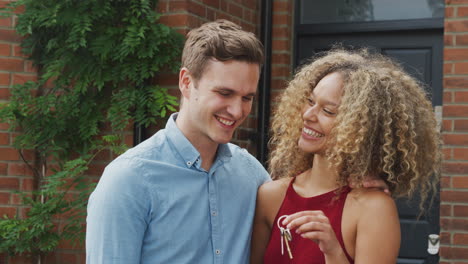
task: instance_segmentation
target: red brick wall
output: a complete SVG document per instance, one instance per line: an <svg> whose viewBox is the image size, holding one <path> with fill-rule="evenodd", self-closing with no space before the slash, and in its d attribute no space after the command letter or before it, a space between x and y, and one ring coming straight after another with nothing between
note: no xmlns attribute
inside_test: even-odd
<svg viewBox="0 0 468 264"><path fill-rule="evenodd" d="M292 66L292 60L293 52L292 48L293 26L293 1L275 0L273 3L273 22L272 45L272 50L271 93L271 105L273 108L281 92L286 88L287 82L291 77L293 69Z"/></svg>
<svg viewBox="0 0 468 264"><path fill-rule="evenodd" d="M14 138L19 132L8 132L9 125L0 122L0 216L7 215L10 217L16 216L20 217L25 215L25 209L22 205L17 195L12 193L12 191L30 191L33 187L32 173L27 167L21 159L18 151L11 146ZM14 23L14 19L10 18L0 18L0 103L8 102L10 95L10 90L13 85L20 84L30 80L37 80L37 75L30 62L27 62L21 53L19 45L20 40L13 29ZM0 255L0 263L22 263L22 258L12 258L8 259L5 255ZM0 7L3 7L11 1L0 1ZM32 153L27 153L26 157L31 161Z"/></svg>
<svg viewBox="0 0 468 264"><path fill-rule="evenodd" d="M455 264L468 263L468 0L446 0L444 47L444 83L443 106L443 141L444 163L441 184L441 206L440 211L441 217L440 221L441 225L442 242L440 255L441 259L440 263L449 264Z"/></svg>

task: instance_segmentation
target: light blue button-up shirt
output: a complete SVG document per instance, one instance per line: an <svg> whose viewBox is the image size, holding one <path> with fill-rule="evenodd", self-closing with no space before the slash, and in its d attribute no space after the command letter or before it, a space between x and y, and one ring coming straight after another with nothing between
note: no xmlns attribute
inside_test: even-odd
<svg viewBox="0 0 468 264"><path fill-rule="evenodd" d="M176 114L170 117L165 129L159 131L153 136L120 156L107 166L95 190L90 197L88 207L86 242L86 255L87 263L99 264L108 263L116 264L149 263L200 263L204 264L215 263L248 263L252 225L254 213L257 189L261 184L269 179L268 174L258 161L245 150L231 144L219 145L215 161L209 171L202 169L200 155L178 128L175 122Z"/></svg>

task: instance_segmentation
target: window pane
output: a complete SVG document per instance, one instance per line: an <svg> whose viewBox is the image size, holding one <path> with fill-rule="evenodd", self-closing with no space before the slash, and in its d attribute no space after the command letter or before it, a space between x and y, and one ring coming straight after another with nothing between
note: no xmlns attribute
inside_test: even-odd
<svg viewBox="0 0 468 264"><path fill-rule="evenodd" d="M436 18L444 18L444 0L331 0L321 1L301 0L299 8L300 12L301 24L330 23L353 22L375 21L396 20L413 19Z"/></svg>

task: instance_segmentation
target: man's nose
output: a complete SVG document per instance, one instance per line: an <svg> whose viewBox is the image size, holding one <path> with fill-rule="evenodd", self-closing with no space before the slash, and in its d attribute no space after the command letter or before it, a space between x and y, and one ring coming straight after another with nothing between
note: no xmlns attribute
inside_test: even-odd
<svg viewBox="0 0 468 264"><path fill-rule="evenodd" d="M228 107L228 112L232 117L236 119L240 119L242 116L242 101L241 99L237 100L237 99L231 102Z"/></svg>

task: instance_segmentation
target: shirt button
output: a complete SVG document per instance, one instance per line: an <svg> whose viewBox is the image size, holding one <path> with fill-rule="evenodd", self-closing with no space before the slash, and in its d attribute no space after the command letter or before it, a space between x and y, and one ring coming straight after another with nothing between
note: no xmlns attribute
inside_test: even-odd
<svg viewBox="0 0 468 264"><path fill-rule="evenodd" d="M187 164L189 166L193 165L192 164L192 162L188 161Z"/></svg>
<svg viewBox="0 0 468 264"><path fill-rule="evenodd" d="M219 254L220 256L221 252L220 250L216 250L215 252L218 256Z"/></svg>
<svg viewBox="0 0 468 264"><path fill-rule="evenodd" d="M212 216L217 216L217 212L216 211L212 211Z"/></svg>

